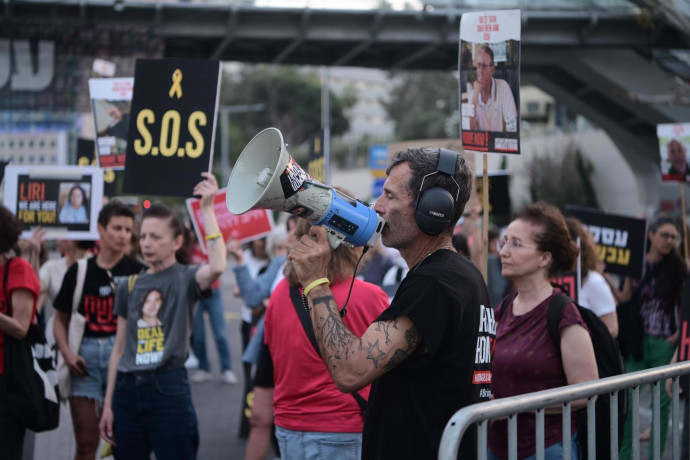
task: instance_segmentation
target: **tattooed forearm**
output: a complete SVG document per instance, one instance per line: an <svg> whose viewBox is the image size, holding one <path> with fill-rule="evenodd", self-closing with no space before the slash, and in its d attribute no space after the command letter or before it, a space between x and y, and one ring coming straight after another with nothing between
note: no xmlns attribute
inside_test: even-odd
<svg viewBox="0 0 690 460"><path fill-rule="evenodd" d="M346 359L353 342L359 340L347 328L341 320L337 306L332 296L326 296L313 299L312 303L315 309L320 305L325 306L325 311L322 310L318 312L314 322L314 328L321 350L323 356L329 366L337 367L339 359Z"/></svg>
<svg viewBox="0 0 690 460"><path fill-rule="evenodd" d="M397 318L389 322L384 322L380 321L376 323L376 327L375 330L379 332L384 332L385 336L385 344L391 343L390 331L389 333L389 328L398 329L397 325L398 323Z"/></svg>
<svg viewBox="0 0 690 460"><path fill-rule="evenodd" d="M379 349L379 342L378 340L374 343L368 343L367 355L367 359L372 360L375 369L378 367L378 362L385 357L385 353Z"/></svg>

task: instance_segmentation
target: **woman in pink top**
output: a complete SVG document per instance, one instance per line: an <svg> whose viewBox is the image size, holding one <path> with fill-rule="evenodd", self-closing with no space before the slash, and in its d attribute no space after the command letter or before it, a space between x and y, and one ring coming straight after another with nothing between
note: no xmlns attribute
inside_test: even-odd
<svg viewBox="0 0 690 460"><path fill-rule="evenodd" d="M265 317L265 342L270 352L274 367L274 418L281 457L285 459L335 458L348 459L359 459L361 451L361 435L363 424L362 410L353 394L342 393L336 386L323 360L309 341L290 297L290 288L298 288L300 300L302 291L292 266L288 264L286 278L280 282L272 293ZM343 322L356 334L362 334L388 305L388 296L378 286L356 279L353 285ZM338 305L344 305L361 248L351 248L341 245L332 254L328 271L332 291ZM308 233L310 224L301 218L295 231L297 240ZM368 396L369 386L358 392L365 400ZM302 303L298 308L305 308Z"/></svg>
<svg viewBox="0 0 690 460"><path fill-rule="evenodd" d="M549 280L552 276L572 269L578 254L578 247L571 239L562 214L555 207L540 202L527 206L519 212L509 226L505 237L500 243L502 274L513 281L516 290L502 307L496 307L497 328L493 367L492 391L495 398L503 398L596 379L598 375L592 343L587 328L574 303L566 305L559 325L561 354L547 332L547 312L550 301L559 291L551 286ZM546 408L544 421L545 459L562 459L562 405ZM535 455L535 416L532 412L518 415L518 459ZM489 436L489 459L508 458L507 419L492 421ZM571 422L572 459L579 459L574 416ZM572 412L587 405L584 399L572 402Z"/></svg>

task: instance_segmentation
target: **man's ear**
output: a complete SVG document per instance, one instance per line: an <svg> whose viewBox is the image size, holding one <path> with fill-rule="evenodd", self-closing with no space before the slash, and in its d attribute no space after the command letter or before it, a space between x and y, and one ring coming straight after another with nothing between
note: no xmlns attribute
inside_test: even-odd
<svg viewBox="0 0 690 460"><path fill-rule="evenodd" d="M97 232L98 232L100 237L102 238L104 233L106 232L106 229L102 224L98 223L97 226Z"/></svg>

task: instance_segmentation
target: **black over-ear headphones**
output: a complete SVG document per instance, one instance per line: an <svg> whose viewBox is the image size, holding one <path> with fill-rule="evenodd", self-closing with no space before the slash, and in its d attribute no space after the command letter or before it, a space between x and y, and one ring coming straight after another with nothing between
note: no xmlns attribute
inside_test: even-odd
<svg viewBox="0 0 690 460"><path fill-rule="evenodd" d="M445 149L439 149L439 160L436 172L425 175L421 183L415 207L416 215L415 215L417 226L426 234L433 236L437 235L448 229L454 213L454 206L459 194L459 186L453 177L456 171L458 158L458 153ZM440 187L434 187L427 190L423 190L424 179L436 173L443 173L449 175L458 188L455 198L445 189Z"/></svg>

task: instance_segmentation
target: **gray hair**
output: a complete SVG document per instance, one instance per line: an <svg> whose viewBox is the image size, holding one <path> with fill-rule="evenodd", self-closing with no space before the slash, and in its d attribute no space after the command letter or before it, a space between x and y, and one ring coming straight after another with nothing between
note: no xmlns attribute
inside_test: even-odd
<svg viewBox="0 0 690 460"><path fill-rule="evenodd" d="M406 185L406 189L412 197L411 206L414 206L420 193L420 188L425 175L424 186L425 190L436 187L444 188L455 198L456 196L454 213L446 233L452 234L454 227L462 215L466 204L469 199L473 184L473 174L464 157L459 153L456 167L456 171L453 177L442 173L436 174L439 158L439 149L432 147L424 147L422 148L410 148L405 151L399 151L394 155L386 172L390 174L392 168L403 163L407 163L412 172L410 179Z"/></svg>

